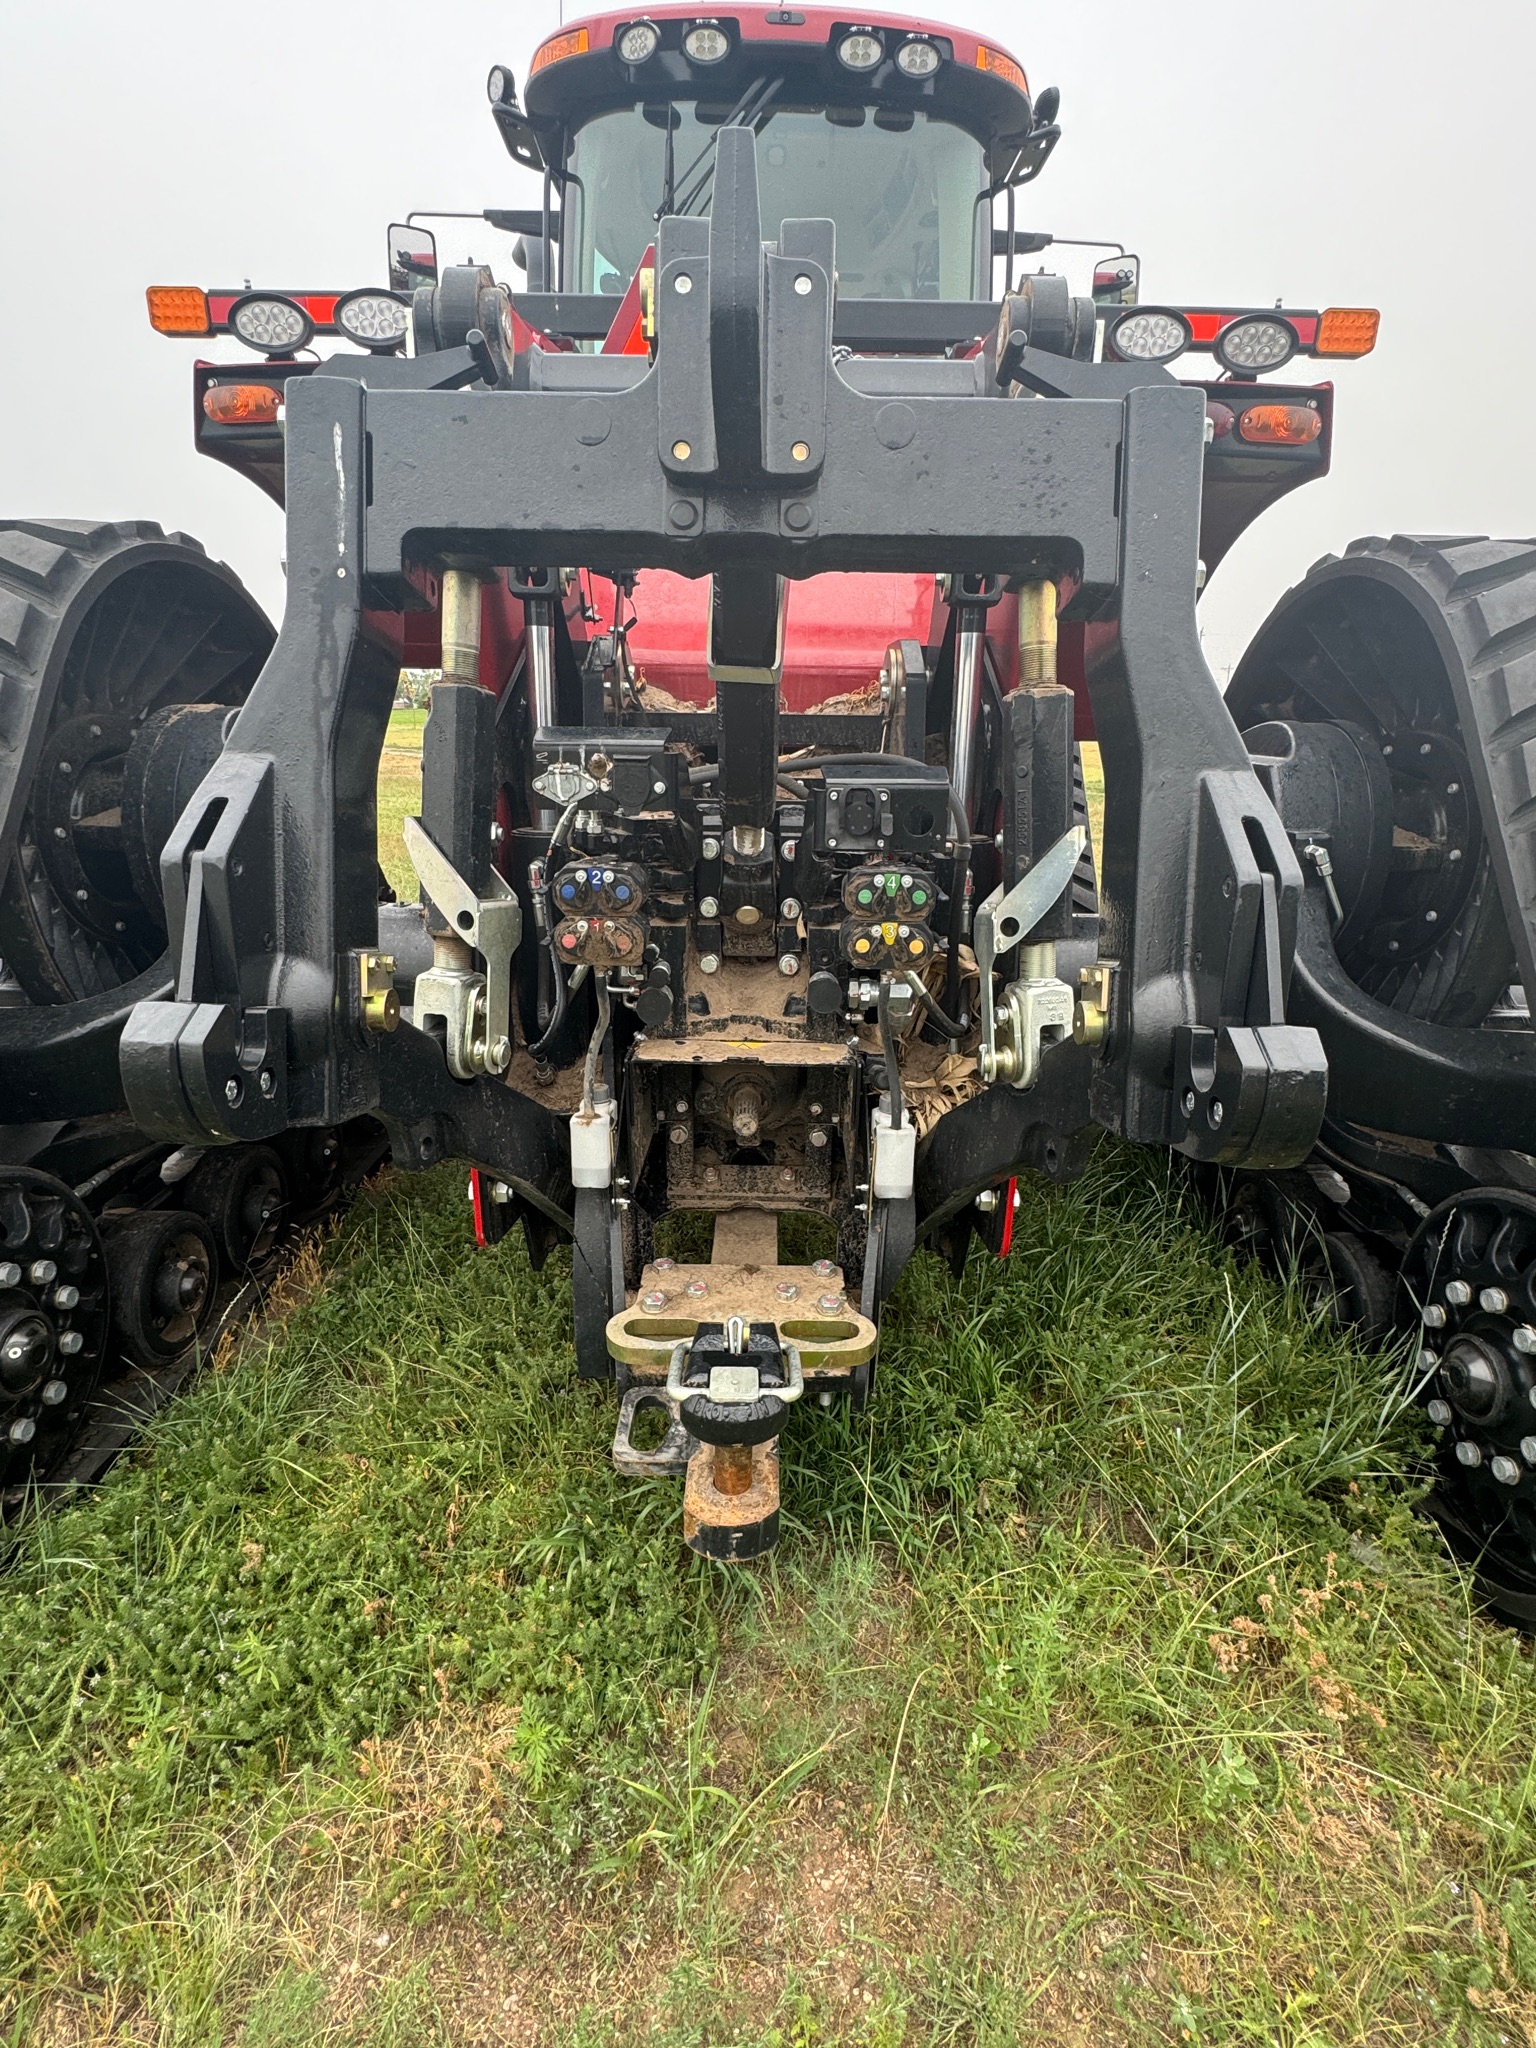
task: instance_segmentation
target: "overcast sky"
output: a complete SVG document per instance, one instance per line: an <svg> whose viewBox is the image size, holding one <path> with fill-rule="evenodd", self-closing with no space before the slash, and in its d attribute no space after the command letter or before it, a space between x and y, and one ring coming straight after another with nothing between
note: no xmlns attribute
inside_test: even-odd
<svg viewBox="0 0 1536 2048"><path fill-rule="evenodd" d="M1144 257L1144 298L1176 303L1380 306L1383 339L1372 359L1339 366L1334 472L1264 516L1223 565L1202 606L1207 654L1220 677L1281 591L1321 554L1373 531L1536 533L1536 255L1531 173L1536 7L1524 0L1294 0L1282 10L1186 0L1067 0L1031 6L949 0L941 15L994 35L1024 62L1034 88L1060 86L1065 136L1043 178L1021 197L1021 225L1122 240ZM191 452L189 345L150 332L142 293L149 282L347 288L384 279L385 224L412 208L529 204L533 184L505 157L485 104L484 76L492 61L510 62L521 85L533 46L558 23L558 0L409 6L393 0L324 0L230 16L189 0L0 0L0 174L10 252L0 284L0 509L15 514L151 518L194 534L239 571L274 616L282 609L282 516L254 488ZM446 258L472 254L515 283L507 237L439 224Z"/></svg>

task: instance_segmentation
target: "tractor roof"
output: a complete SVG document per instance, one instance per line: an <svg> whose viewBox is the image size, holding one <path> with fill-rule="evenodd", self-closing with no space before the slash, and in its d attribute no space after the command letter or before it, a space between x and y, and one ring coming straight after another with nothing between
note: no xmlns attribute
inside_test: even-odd
<svg viewBox="0 0 1536 2048"><path fill-rule="evenodd" d="M856 16L825 7L761 8L714 14L674 5L593 15L564 27L540 45L532 60L525 96L527 114L548 160L560 161L560 131L576 129L596 114L637 102L700 99L733 105L749 85L767 72L783 77L780 103L843 104L919 110L968 130L985 146L995 175L1002 175L1030 132L1032 114L1028 83L1022 66L1007 51L966 31L903 15L871 12ZM729 54L709 64L691 62L682 45L685 34L701 25L720 30L729 40ZM879 65L856 72L838 59L838 45L857 32L878 36L885 49ZM642 64L625 63L619 51L619 38L637 23L650 23L659 33L658 47ZM897 65L897 51L915 39L933 44L941 59L931 75L915 78Z"/></svg>

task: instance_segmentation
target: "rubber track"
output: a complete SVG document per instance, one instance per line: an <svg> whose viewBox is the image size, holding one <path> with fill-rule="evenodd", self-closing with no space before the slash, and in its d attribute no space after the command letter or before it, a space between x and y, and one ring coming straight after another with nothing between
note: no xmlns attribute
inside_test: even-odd
<svg viewBox="0 0 1536 2048"><path fill-rule="evenodd" d="M143 542L163 543L205 554L200 544L182 533L168 535L154 522L103 522L0 520L0 876L3 872L30 786L32 767L46 731L62 664L61 634L74 601L110 557Z"/></svg>
<svg viewBox="0 0 1536 2048"><path fill-rule="evenodd" d="M135 971L111 946L74 924L55 898L34 853L19 873L10 876L40 754L72 659L81 650L112 668L125 657L140 663L157 652L155 631L135 647L98 650L80 640L86 618L122 575L144 570L194 569L205 586L224 586L231 601L270 628L231 570L211 560L198 540L149 521L102 522L0 519L0 890L8 885L36 927L49 960L34 970L40 981L28 990L34 1001L66 1001L117 985ZM197 650L173 646L164 651L172 673ZM226 674L231 663L226 655L218 666Z"/></svg>
<svg viewBox="0 0 1536 2048"><path fill-rule="evenodd" d="M1521 977L1529 998L1536 989L1536 540L1461 539L1452 541L1400 536L1386 542L1357 542L1348 551L1395 559L1435 590L1461 657L1462 675L1452 674L1463 733Z"/></svg>
<svg viewBox="0 0 1536 2048"><path fill-rule="evenodd" d="M1284 614L1311 589L1348 589L1347 564L1381 565L1389 588L1398 577L1415 585L1433 621L1476 791L1488 851L1460 914L1434 950L1419 957L1397 982L1374 989L1379 999L1411 1014L1449 1023L1481 1022L1466 1013L1484 964L1506 935L1526 989L1536 988L1536 539L1400 535L1356 539L1342 556L1324 556L1276 609L1255 638L1250 654L1280 644ZM1232 686L1240 723L1249 722L1240 700L1255 695L1246 655ZM1364 669L1339 672L1345 683L1365 689ZM1361 644L1360 663L1374 666L1369 644Z"/></svg>

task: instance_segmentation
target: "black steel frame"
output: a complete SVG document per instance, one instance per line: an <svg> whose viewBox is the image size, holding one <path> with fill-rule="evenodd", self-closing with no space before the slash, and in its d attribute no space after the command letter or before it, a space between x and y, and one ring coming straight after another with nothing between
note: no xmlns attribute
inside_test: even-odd
<svg viewBox="0 0 1536 2048"><path fill-rule="evenodd" d="M1303 878L1198 645L1195 620L1205 396L1153 372L1139 385L1119 366L1072 365L1072 397L1008 398L980 361L833 361L833 225L785 222L777 249L763 252L750 133L723 131L710 220L668 219L659 231L657 359L551 355L535 361L537 388L370 389L365 359L290 382L287 412L288 608L279 639L217 762L182 817L162 858L175 993L138 1001L122 1034L121 1073L129 1108L144 1130L179 1142L240 1141L373 1110L388 1123L401 1164L420 1167L452 1152L494 1170L545 1216L567 1215L559 1118L498 1081L452 1081L434 1044L405 1026L394 1040L368 1034L355 996L357 955L377 944L373 791L397 661L377 614L421 604L407 567L664 566L694 577L751 563L796 578L828 570L937 571L1065 580L1076 588L1069 615L1109 626L1089 679L1109 798L1103 865L1104 954L1118 962L1111 1033L1100 1055L1061 1047L1034 1104L992 1089L987 1110L943 1120L919 1170L928 1218L1040 1150L1039 1126L1093 1119L1133 1138L1233 1164L1288 1164L1307 1153L1322 1117L1327 1070L1315 1031L1283 1020Z"/></svg>

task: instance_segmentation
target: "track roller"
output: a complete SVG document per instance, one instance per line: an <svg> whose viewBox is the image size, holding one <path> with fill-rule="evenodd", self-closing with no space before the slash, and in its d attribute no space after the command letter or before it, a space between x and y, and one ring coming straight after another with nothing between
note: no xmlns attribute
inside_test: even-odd
<svg viewBox="0 0 1536 2048"><path fill-rule="evenodd" d="M0 1167L0 1485L8 1511L25 1500L27 1481L44 1477L68 1448L100 1380L109 1347L108 1273L101 1240L88 1211L67 1186L46 1174L17 1166Z"/></svg>
<svg viewBox="0 0 1536 2048"><path fill-rule="evenodd" d="M201 1217L183 1210L154 1210L103 1219L103 1235L111 1274L113 1325L122 1353L133 1363L151 1370L173 1364L194 1344L213 1311L219 1257L211 1230Z"/></svg>
<svg viewBox="0 0 1536 2048"><path fill-rule="evenodd" d="M211 1229L226 1276L239 1279L262 1266L275 1251L287 1222L288 1200L286 1175L277 1153L267 1146L252 1145L217 1149L206 1154L180 1189L186 1208L203 1219Z"/></svg>

